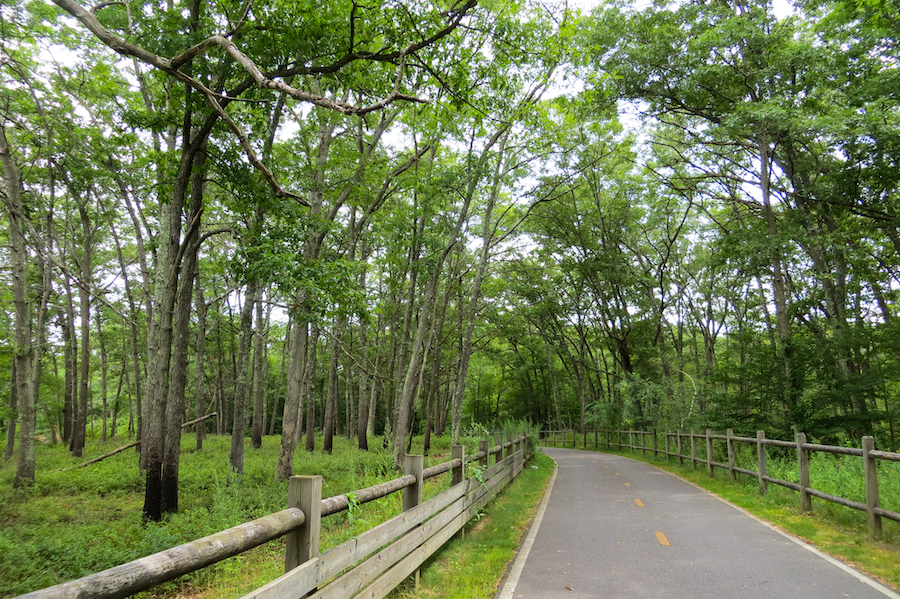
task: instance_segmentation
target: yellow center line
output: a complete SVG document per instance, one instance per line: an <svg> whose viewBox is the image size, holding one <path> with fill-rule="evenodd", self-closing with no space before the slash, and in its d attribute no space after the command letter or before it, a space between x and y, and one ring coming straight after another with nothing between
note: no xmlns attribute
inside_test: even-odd
<svg viewBox="0 0 900 599"><path fill-rule="evenodd" d="M630 487L631 486L629 482L625 482L624 484L626 487Z"/></svg>
<svg viewBox="0 0 900 599"><path fill-rule="evenodd" d="M640 499L636 498L634 500L635 504L639 507L644 507L644 505ZM656 534L660 534L662 533L658 533Z"/></svg>
<svg viewBox="0 0 900 599"><path fill-rule="evenodd" d="M670 543L666 537L662 532L655 532L656 537L661 545L664 546L670 546Z"/></svg>
<svg viewBox="0 0 900 599"><path fill-rule="evenodd" d="M621 474L618 472L615 473L616 476L620 476Z"/></svg>

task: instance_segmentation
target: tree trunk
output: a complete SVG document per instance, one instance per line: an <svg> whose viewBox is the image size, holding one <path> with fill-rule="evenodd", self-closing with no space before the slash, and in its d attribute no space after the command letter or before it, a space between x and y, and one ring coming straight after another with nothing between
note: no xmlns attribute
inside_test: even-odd
<svg viewBox="0 0 900 599"><path fill-rule="evenodd" d="M138 309L134 297L127 267L122 250L120 240L115 227L111 223L110 231L114 239L121 273L123 279L126 297L129 308L129 316L128 321L132 367L134 378L134 395L136 400L137 416L137 433L141 430L143 399L143 381L140 354L139 332L137 324L138 318ZM145 264L140 233L137 236L139 252L142 264ZM152 316L148 313L148 322ZM145 283L150 282L145 279Z"/></svg>
<svg viewBox="0 0 900 599"><path fill-rule="evenodd" d="M101 366L101 404L102 408L101 419L102 423L100 440L105 443L107 441L108 425L108 354L106 346L105 337L102 330L101 315L99 310L96 310L95 320L97 328L97 336L100 348Z"/></svg>
<svg viewBox="0 0 900 599"><path fill-rule="evenodd" d="M90 288L92 277L92 263L93 235L85 201L78 206L84 241L84 246L81 258L81 284L79 288L81 332L81 346L79 382L79 387L76 412L77 416L75 423L71 452L74 457L81 457L85 444L90 376L90 309L91 305Z"/></svg>
<svg viewBox="0 0 900 599"><path fill-rule="evenodd" d="M184 147L171 198L167 201L160 201L160 228L157 251L158 255L154 304L154 316L150 324L148 336L147 373L143 426L141 433L142 457L146 471L145 494L143 512L146 519L158 522L162 517L163 472L163 456L166 444L177 441L166 437L166 405L170 387L169 373L172 353L173 323L179 276L179 253L182 219L182 208L188 187L193 158Z"/></svg>
<svg viewBox="0 0 900 599"><path fill-rule="evenodd" d="M33 395L32 404L37 411L40 397L40 384L42 372L42 356L43 348L46 342L46 325L50 299L53 292L50 269L41 253L37 252L35 257L40 283L38 295L32 302L37 306L36 317L34 329L35 333L30 336L35 342L33 348L32 373L31 390ZM56 445L56 437L50 414L50 408L45 404L51 435L52 444ZM49 236L46 241L48 245L48 251L52 250L51 241Z"/></svg>
<svg viewBox="0 0 900 599"><path fill-rule="evenodd" d="M340 314L334 317L334 324L328 345L329 349L329 371L323 430L323 450L332 453L334 431L337 411L338 391L339 338L343 335L344 319Z"/></svg>
<svg viewBox="0 0 900 599"><path fill-rule="evenodd" d="M776 246L770 257L772 272L772 285L776 311L776 327L779 342L777 349L782 365L785 386L783 397L788 414L789 424L796 424L794 411L799 401L800 390L797 378L798 374L793 364L792 334L788 306L788 294L783 271L783 259L776 215L771 205L770 158L769 142L763 134L757 139L760 161L760 182L764 216L769 234Z"/></svg>
<svg viewBox="0 0 900 599"><path fill-rule="evenodd" d="M27 284L25 271L27 256L24 233L25 212L22 197L23 187L20 172L6 137L4 128L0 125L0 155L5 183L5 202L8 213L9 235L9 250L15 315L14 358L16 365L16 375L12 383L16 388L17 401L19 405L19 451L14 486L18 488L34 483L36 469L34 436L35 428L35 413L34 396L30 387L30 371L33 347L28 334L30 319L26 293Z"/></svg>
<svg viewBox="0 0 900 599"><path fill-rule="evenodd" d="M300 438L303 406L302 399L303 372L305 368L308 337L308 323L303 319L295 320L292 316L293 328L290 341L290 360L288 368L284 407L282 421L281 448L275 474L276 480L287 480L292 474L292 466L295 449Z"/></svg>
<svg viewBox="0 0 900 599"><path fill-rule="evenodd" d="M17 374L17 367L18 361L14 359L11 365L11 382L9 396L9 420L7 426L6 444L4 454L4 460L7 461L11 459L15 451L15 442L17 430L18 414L18 393L19 387L16 383L18 379Z"/></svg>
<svg viewBox="0 0 900 599"><path fill-rule="evenodd" d="M359 360L361 367L358 373L358 386L357 433L358 449L368 452L368 438L367 434L369 423L369 417L367 385L369 376L365 369L369 367L367 340L367 329L365 321L360 319L359 328ZM360 288L365 290L365 265L360 274Z"/></svg>
<svg viewBox="0 0 900 599"><path fill-rule="evenodd" d="M379 380L373 379L370 389L368 404L368 408L369 412L367 421L366 433L368 437L374 436L374 429L377 416L378 402L379 392L378 394ZM378 374L381 362L381 355L379 352L376 356L373 366L373 372Z"/></svg>
<svg viewBox="0 0 900 599"><path fill-rule="evenodd" d="M77 337L75 326L75 312L74 301L71 286L71 282L68 275L64 275L63 283L66 293L66 310L63 335L65 345L64 406L64 422L65 432L63 439L68 444L71 452L74 432L78 418L77 410L78 370Z"/></svg>
<svg viewBox="0 0 900 599"><path fill-rule="evenodd" d="M261 300L261 292L257 298L256 313L256 335L254 340L253 361L253 392L254 402L251 437L251 447L258 450L261 446L264 430L265 408L265 400L267 385L267 373L264 367L266 339L267 335L264 315L265 309Z"/></svg>
<svg viewBox="0 0 900 599"><path fill-rule="evenodd" d="M231 442L230 463L232 471L239 475L243 475L243 461L244 439L246 427L245 407L250 388L251 364L250 355L253 335L252 322L253 309L259 293L259 283L254 280L249 283L240 315L240 339L237 357L238 374L235 386L233 422Z"/></svg>
<svg viewBox="0 0 900 599"><path fill-rule="evenodd" d="M306 450L312 452L315 448L315 411L316 397L314 392L314 388L317 366L317 361L318 340L320 333L320 329L318 323L311 323L311 330L308 345L308 357L305 366L303 379L304 391L306 403Z"/></svg>
<svg viewBox="0 0 900 599"><path fill-rule="evenodd" d="M276 426L277 416L279 412L279 400L282 388L287 378L286 365L286 360L290 350L290 338L292 333L293 319L289 317L285 333L284 342L282 346L282 357L278 380L273 402L273 407L269 424L268 435L274 435Z"/></svg>
<svg viewBox="0 0 900 599"><path fill-rule="evenodd" d="M197 419L205 414L207 390L205 369L206 331L208 312L208 307L205 302L204 291L199 278L199 273L195 273L194 277L196 286L194 302L196 306L197 320L197 333L195 346L194 367L194 386L195 412ZM195 426L196 450L201 452L206 430L206 422L200 422Z"/></svg>
<svg viewBox="0 0 900 599"><path fill-rule="evenodd" d="M166 429L163 456L161 484L161 510L166 513L178 512L179 471L182 430L181 426L185 412L185 396L187 387L191 312L195 274L198 268L198 254L200 243L199 231L206 175L206 143L201 143L194 157L191 175L191 196L188 220L190 227L181 246L183 263L180 267L180 272L174 316L170 379L165 410L165 425Z"/></svg>

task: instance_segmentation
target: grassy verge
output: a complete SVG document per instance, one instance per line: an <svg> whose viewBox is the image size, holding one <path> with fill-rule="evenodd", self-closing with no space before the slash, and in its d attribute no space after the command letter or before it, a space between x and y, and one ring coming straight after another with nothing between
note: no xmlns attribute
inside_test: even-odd
<svg viewBox="0 0 900 599"><path fill-rule="evenodd" d="M647 462L707 490L754 515L807 542L821 550L848 563L895 589L900 589L900 525L884 519L884 538L874 542L868 539L866 517L864 513L813 498L813 513L802 513L799 494L786 488L769 483L766 495L759 496L756 478L740 475L735 483L730 482L725 471L717 469L714 478L710 478L701 463L696 471L687 463L681 467L674 459L668 462L649 453L643 457L639 452L600 450L609 453ZM823 460L819 472L827 472L833 469L833 460ZM816 466L811 464L813 485L816 486ZM889 495L896 495L900 489L883 489Z"/></svg>
<svg viewBox="0 0 900 599"><path fill-rule="evenodd" d="M436 597L443 599L482 599L494 597L507 566L515 556L523 535L536 511L554 467L553 461L539 451L526 465L522 473L475 518L466 525L464 532L453 539L423 566L418 584L411 578L392 592L393 599L420 599Z"/></svg>

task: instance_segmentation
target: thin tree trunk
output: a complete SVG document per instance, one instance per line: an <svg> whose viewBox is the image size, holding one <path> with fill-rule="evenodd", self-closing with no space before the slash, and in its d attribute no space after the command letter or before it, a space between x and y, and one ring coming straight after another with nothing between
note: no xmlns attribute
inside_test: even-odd
<svg viewBox="0 0 900 599"><path fill-rule="evenodd" d="M79 384L76 424L74 428L71 453L75 457L82 457L85 444L90 376L90 317L91 299L89 290L92 278L92 243L93 234L85 201L78 206L84 241L84 246L81 258L81 284L79 288L81 332L81 346Z"/></svg>
<svg viewBox="0 0 900 599"><path fill-rule="evenodd" d="M290 341L290 360L288 368L282 424L281 448L275 474L276 480L285 480L293 474L292 467L294 453L300 437L302 418L302 381L306 358L306 350L308 339L308 323L303 319L295 320L292 316L293 328Z"/></svg>
<svg viewBox="0 0 900 599"><path fill-rule="evenodd" d="M97 310L95 318L100 349L101 365L101 404L102 408L101 419L102 423L100 440L105 443L107 439L108 427L108 356L105 339L103 334L100 311Z"/></svg>
<svg viewBox="0 0 900 599"><path fill-rule="evenodd" d="M265 408L265 394L267 387L267 374L264 365L266 340L265 309L261 300L262 294L258 294L256 310L256 336L254 340L253 361L254 382L253 387L254 402L251 437L251 448L256 449L261 448L264 430Z"/></svg>
<svg viewBox="0 0 900 599"><path fill-rule="evenodd" d="M117 428L117 421L121 407L121 393L123 389L125 379L127 372L126 365L123 364L120 374L115 399L113 403L113 410L110 425L110 439L112 439L116 436Z"/></svg>
<svg viewBox="0 0 900 599"><path fill-rule="evenodd" d="M329 353L329 371L323 429L323 450L331 454L333 444L333 439L337 409L338 393L339 338L343 335L344 319L340 314L334 317L334 324L328 345Z"/></svg>
<svg viewBox="0 0 900 599"><path fill-rule="evenodd" d="M315 411L316 397L314 391L314 387L316 372L318 366L317 361L318 340L320 333L320 329L318 323L311 323L311 330L308 345L308 357L305 366L303 380L306 405L306 445L305 447L307 451L314 451L315 447Z"/></svg>
<svg viewBox="0 0 900 599"><path fill-rule="evenodd" d="M205 302L204 291L199 278L199 272L195 272L195 278L196 287L194 300L197 316L197 331L194 360L194 385L195 411L197 419L206 414L205 410L207 390L205 367L206 341L206 331L208 312L208 307ZM201 452L206 430L206 422L200 422L195 426L196 450Z"/></svg>
<svg viewBox="0 0 900 599"><path fill-rule="evenodd" d="M290 351L290 338L292 333L293 319L289 317L285 333L284 342L282 346L282 355L281 364L278 381L276 388L268 433L270 435L274 435L276 426L277 416L279 412L279 401L282 388L287 378L287 373L285 369L287 357Z"/></svg>
<svg viewBox="0 0 900 599"><path fill-rule="evenodd" d="M134 376L134 395L136 400L137 416L137 433L141 430L143 400L143 382L140 355L140 347L138 327L138 312L119 237L114 225L110 222L110 230L115 243L121 274L123 278L125 292L129 310L128 324L131 349L132 369ZM143 254L140 234L138 233L139 257ZM134 415L130 408L130 417ZM145 258L141 257L142 263L145 262ZM148 322L151 315L148 314Z"/></svg>
<svg viewBox="0 0 900 599"><path fill-rule="evenodd" d="M71 452L75 428L78 417L77 410L78 368L77 341L77 335L75 327L75 314L74 301L71 286L71 282L68 275L63 275L63 283L66 293L66 315L64 325L63 336L65 347L64 374L64 422L65 432L63 439L68 444Z"/></svg>
<svg viewBox="0 0 900 599"><path fill-rule="evenodd" d="M32 361L33 344L28 336L30 317L26 293L27 284L25 271L27 256L24 233L25 212L22 197L23 187L20 172L6 137L4 128L0 125L0 155L5 183L5 202L8 215L11 272L15 315L14 358L16 365L16 375L12 383L16 388L19 411L19 451L13 487L23 487L32 484L35 478L35 413L34 396L30 387L30 369Z"/></svg>
<svg viewBox="0 0 900 599"><path fill-rule="evenodd" d="M374 436L374 427L377 416L378 400L378 388L379 382L373 379L372 383L370 386L370 395L368 403L368 408L369 412L367 422L366 433L368 437ZM378 374L381 362L381 354L377 353L373 368L373 372Z"/></svg>
<svg viewBox="0 0 900 599"><path fill-rule="evenodd" d="M369 374L364 371L369 367L367 340L367 329L366 324L362 319L359 324L359 360L361 367L358 373L358 397L357 420L357 436L358 446L360 450L368 451L368 441L367 432L369 424L369 414L367 386ZM366 273L364 265L360 277L360 288L365 290L365 283Z"/></svg>
<svg viewBox="0 0 900 599"><path fill-rule="evenodd" d="M252 323L253 308L259 293L259 283L254 280L249 283L240 315L240 339L237 360L238 373L235 386L233 422L231 443L230 462L232 471L239 475L243 474L244 439L246 427L246 421L245 408L250 388L251 363L250 354L253 334Z"/></svg>
<svg viewBox="0 0 900 599"><path fill-rule="evenodd" d="M6 443L4 454L4 460L7 461L11 459L15 451L15 442L17 430L18 414L18 395L19 387L17 383L18 378L17 373L17 367L18 361L14 359L11 364L11 381L9 397L9 419L7 427Z"/></svg>

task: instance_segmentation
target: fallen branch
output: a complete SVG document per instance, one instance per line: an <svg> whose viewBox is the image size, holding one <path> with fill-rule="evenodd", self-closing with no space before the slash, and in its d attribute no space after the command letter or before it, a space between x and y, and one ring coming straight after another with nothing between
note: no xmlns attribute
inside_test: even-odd
<svg viewBox="0 0 900 599"><path fill-rule="evenodd" d="M55 472L63 472L85 467L122 452L128 449L139 445L142 441L135 441L105 454L75 466L58 470ZM217 415L217 411L198 418L181 424L181 428L185 428L194 424L204 421Z"/></svg>

